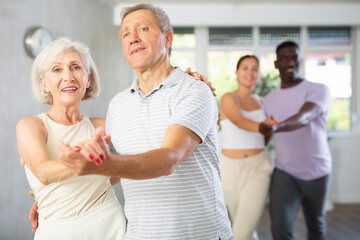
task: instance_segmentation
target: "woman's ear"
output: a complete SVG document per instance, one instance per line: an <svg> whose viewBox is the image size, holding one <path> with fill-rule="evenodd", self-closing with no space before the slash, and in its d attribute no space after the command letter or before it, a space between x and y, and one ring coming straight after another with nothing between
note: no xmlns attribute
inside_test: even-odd
<svg viewBox="0 0 360 240"><path fill-rule="evenodd" d="M89 88L91 85L91 75L93 74L89 73L88 76L87 83L86 84L86 88Z"/></svg>
<svg viewBox="0 0 360 240"><path fill-rule="evenodd" d="M40 78L40 82L42 86L44 91L47 92L49 92L49 90L46 85L45 79L41 77Z"/></svg>

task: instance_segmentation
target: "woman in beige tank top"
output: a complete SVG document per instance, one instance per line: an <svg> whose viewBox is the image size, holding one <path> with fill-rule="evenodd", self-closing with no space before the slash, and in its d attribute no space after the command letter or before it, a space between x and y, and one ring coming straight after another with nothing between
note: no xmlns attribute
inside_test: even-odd
<svg viewBox="0 0 360 240"><path fill-rule="evenodd" d="M34 61L31 74L31 82L34 95L39 102L50 105L50 109L44 113L35 116L22 118L18 123L16 131L17 132L18 150L21 157L21 164L25 169L28 180L37 201L33 206L29 215L32 219L32 226L36 240L58 239L65 240L85 239L89 240L108 239L122 240L126 227L124 214L121 206L118 202L110 183L115 184L121 180L117 178L109 178L97 175L75 176L63 165L59 161L59 143L72 147L77 153L79 158L85 157L93 161L98 165L104 160L105 154L101 148L91 144L84 144L94 137L94 129L98 127L105 128L105 118L89 118L80 113L80 105L82 100L96 97L99 92L99 82L96 67L89 53L89 48L78 42L72 42L65 38L60 38L45 48ZM192 71L188 68L186 72L198 80L202 80L214 91L211 85L204 76ZM106 141L110 140L108 136L103 136Z"/></svg>
<svg viewBox="0 0 360 240"><path fill-rule="evenodd" d="M240 58L237 65L235 73L238 79L238 88L235 92L228 93L222 96L220 104L220 123L222 130L223 145L220 156L220 167L225 198L232 226L234 236L234 240L239 240L258 239L256 232L256 228L264 207L268 192L272 168L264 152L265 140L259 132L259 127L263 124L277 124L274 119L266 118L261 106L260 97L252 94L252 90L258 81L259 77L259 61L254 55L247 55Z"/></svg>
<svg viewBox="0 0 360 240"><path fill-rule="evenodd" d="M57 160L59 155L58 143L61 141L77 150L80 158L84 154L91 157L99 165L103 159L105 154L101 149L83 149L75 144L93 137L95 127L105 127L105 118L89 118L80 113L80 105L82 100L96 97L99 92L99 83L97 70L87 47L78 42L72 42L64 37L53 42L44 49L34 61L31 73L31 82L35 98L40 102L51 106L49 110L39 115L23 118L18 122L16 130L17 134L18 150L21 157L21 164L25 168L28 179L38 204L39 218L39 225L35 234L35 239L119 239L123 239L126 227L126 221L122 208L115 195L108 177L93 175L81 177L73 175L68 169ZM119 179L112 179L112 183L119 182ZM37 227L34 220L33 232Z"/></svg>

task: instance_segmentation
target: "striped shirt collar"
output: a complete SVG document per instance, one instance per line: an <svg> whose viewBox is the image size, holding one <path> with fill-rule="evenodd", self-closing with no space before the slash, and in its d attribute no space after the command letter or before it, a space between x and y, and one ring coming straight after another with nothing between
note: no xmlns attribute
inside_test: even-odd
<svg viewBox="0 0 360 240"><path fill-rule="evenodd" d="M184 73L180 68L176 67L175 68L172 72L171 72L169 76L164 79L161 83L152 90L149 94L153 93L153 92L158 90L164 86L172 86L177 84L182 78L182 76ZM138 79L135 79L132 83L130 87L130 92L132 93L137 92L141 92L139 89Z"/></svg>

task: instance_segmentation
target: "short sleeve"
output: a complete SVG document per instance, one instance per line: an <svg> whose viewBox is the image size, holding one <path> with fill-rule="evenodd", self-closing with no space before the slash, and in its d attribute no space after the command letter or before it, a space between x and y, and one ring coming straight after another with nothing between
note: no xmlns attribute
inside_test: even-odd
<svg viewBox="0 0 360 240"><path fill-rule="evenodd" d="M173 124L181 125L189 129L195 133L204 141L208 133L212 127L216 124L217 118L217 107L215 99L212 94L211 91L207 85L200 81L194 81L193 83L186 87L181 90L178 94L175 99L174 106L172 110L172 115L170 121L170 125L175 125Z"/></svg>
<svg viewBox="0 0 360 240"><path fill-rule="evenodd" d="M112 124L111 122L112 118L111 114L112 110L111 112L112 100L109 105L106 117L106 122L105 129L106 135L110 135L111 137L111 128Z"/></svg>
<svg viewBox="0 0 360 240"><path fill-rule="evenodd" d="M323 112L328 112L330 108L331 104L331 97L330 92L327 86L323 84L317 83L318 84L311 85L309 89L306 97L306 101L314 103L321 108Z"/></svg>

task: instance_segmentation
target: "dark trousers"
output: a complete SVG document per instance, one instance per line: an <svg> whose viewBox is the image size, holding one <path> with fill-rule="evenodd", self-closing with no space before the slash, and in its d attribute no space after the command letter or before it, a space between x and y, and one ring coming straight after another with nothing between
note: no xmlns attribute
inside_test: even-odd
<svg viewBox="0 0 360 240"><path fill-rule="evenodd" d="M298 179L279 169L275 168L272 176L270 190L270 204L269 204L271 223L271 227L272 235L274 240L290 240L294 239L293 234L293 228L300 205L302 206L308 232L307 237L308 240L322 240L326 238L326 229L325 208L324 210L330 179L330 174L317 179L306 181Z"/></svg>

